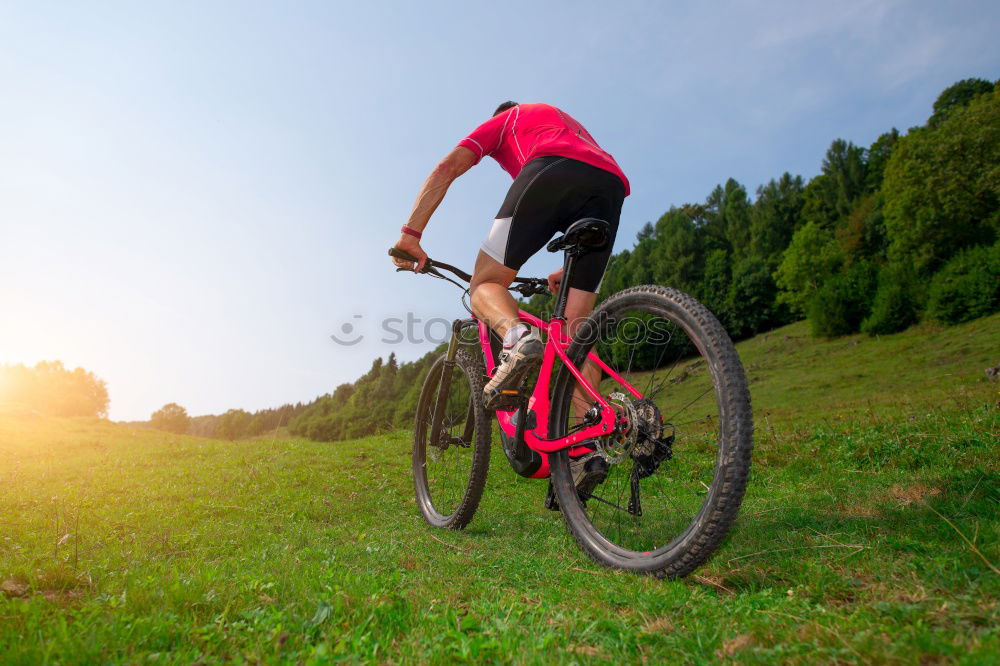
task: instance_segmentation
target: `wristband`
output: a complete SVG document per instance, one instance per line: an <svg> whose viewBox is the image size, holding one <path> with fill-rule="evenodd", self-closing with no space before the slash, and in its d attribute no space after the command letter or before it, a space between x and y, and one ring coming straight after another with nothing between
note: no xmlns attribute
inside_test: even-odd
<svg viewBox="0 0 1000 666"><path fill-rule="evenodd" d="M412 236L419 240L422 236L422 233L405 225L401 226L401 232L408 235Z"/></svg>

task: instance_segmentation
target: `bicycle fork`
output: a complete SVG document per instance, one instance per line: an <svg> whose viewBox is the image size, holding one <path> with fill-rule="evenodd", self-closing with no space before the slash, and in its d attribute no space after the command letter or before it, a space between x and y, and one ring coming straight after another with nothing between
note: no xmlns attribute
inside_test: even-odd
<svg viewBox="0 0 1000 666"><path fill-rule="evenodd" d="M453 374L453 370L456 365L456 358L461 330L473 320L455 320L452 325L452 334L446 354L432 416L430 444L445 450L452 442L450 437L448 442L441 441L441 430L446 414L448 398L450 392ZM475 420L473 401L470 399L466 417L464 432L461 441L464 446L470 445L474 434Z"/></svg>

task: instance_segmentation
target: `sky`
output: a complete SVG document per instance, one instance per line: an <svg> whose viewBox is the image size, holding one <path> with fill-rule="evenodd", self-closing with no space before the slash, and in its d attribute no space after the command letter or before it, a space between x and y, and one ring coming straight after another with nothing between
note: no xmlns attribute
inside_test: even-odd
<svg viewBox="0 0 1000 666"><path fill-rule="evenodd" d="M866 147L883 132L924 124L941 90L964 77L1000 78L1000 10L995 2L845 1L835 3L769 2L427 2L0 2L0 364L61 360L69 367L82 366L108 382L113 420L143 420L166 402L178 402L193 415L308 401L362 375L377 355L413 361L445 337L445 321L463 315L459 289L429 278L394 272L385 251L397 240L420 184L440 158L505 100L554 103L572 113L616 159L631 180L615 250L631 247L637 230L675 205L703 201L715 185L734 177L750 191L787 171L808 179L818 173L825 150L838 137ZM423 246L432 257L469 268L511 180L488 158L455 182L424 235ZM547 275L560 261L543 252L522 268L522 275Z"/></svg>

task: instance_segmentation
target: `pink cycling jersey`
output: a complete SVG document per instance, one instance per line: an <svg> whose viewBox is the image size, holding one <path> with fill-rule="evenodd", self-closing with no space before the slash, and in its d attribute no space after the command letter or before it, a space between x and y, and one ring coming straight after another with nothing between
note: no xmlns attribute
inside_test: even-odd
<svg viewBox="0 0 1000 666"><path fill-rule="evenodd" d="M560 109L546 104L520 104L484 122L458 144L473 151L477 155L476 164L487 154L493 158L515 179L526 163L534 159L547 156L556 156L570 158L610 172L619 177L625 186L626 196L629 192L628 180L612 156L603 150L582 125Z"/></svg>

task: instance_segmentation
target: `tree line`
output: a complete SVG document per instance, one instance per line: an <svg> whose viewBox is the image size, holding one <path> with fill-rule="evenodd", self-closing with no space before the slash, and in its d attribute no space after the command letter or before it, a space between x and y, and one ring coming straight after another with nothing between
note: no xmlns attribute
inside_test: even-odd
<svg viewBox="0 0 1000 666"><path fill-rule="evenodd" d="M177 403L169 403L152 413L149 421L137 425L147 425L152 428L180 434L231 440L252 438L280 432L283 427L287 427L296 416L304 412L310 406L301 402L294 405L286 404L280 407L261 410L252 413L242 409L231 409L220 415L189 416L186 409Z"/></svg>
<svg viewBox="0 0 1000 666"><path fill-rule="evenodd" d="M613 255L598 298L637 284L664 284L692 294L716 314L734 339L742 339L806 317L815 336L835 336L863 332L873 335L897 332L926 319L953 324L1000 311L1000 83L968 78L945 89L937 99L928 122L903 133L891 128L866 148L840 138L833 141L822 160L820 173L808 181L786 173L757 188L752 199L744 186L732 178L717 186L703 202L676 206L640 230L632 247ZM348 439L411 424L423 378L441 347L413 362L399 364L393 352L385 362L378 357L364 376L296 409L288 424L290 433L322 441ZM550 296L535 296L523 305L535 313L548 309ZM229 418L243 424L248 415Z"/></svg>
<svg viewBox="0 0 1000 666"><path fill-rule="evenodd" d="M107 417L109 397L105 382L82 368L70 370L60 361L41 361L31 368L22 364L0 365L0 406L27 410L46 415L61 417Z"/></svg>
<svg viewBox="0 0 1000 666"><path fill-rule="evenodd" d="M292 434L320 441L332 441L354 438L402 425L412 419L423 376L443 346L426 354L417 361L399 365L393 352L385 363L381 357L375 359L369 371L355 382L342 384L331 393L319 397L308 403L287 404L281 407L251 413L241 409L232 409L222 414L190 417L185 408L175 403L168 403L153 413L147 423L136 424L176 433L232 440L250 438L278 432L284 427Z"/></svg>

